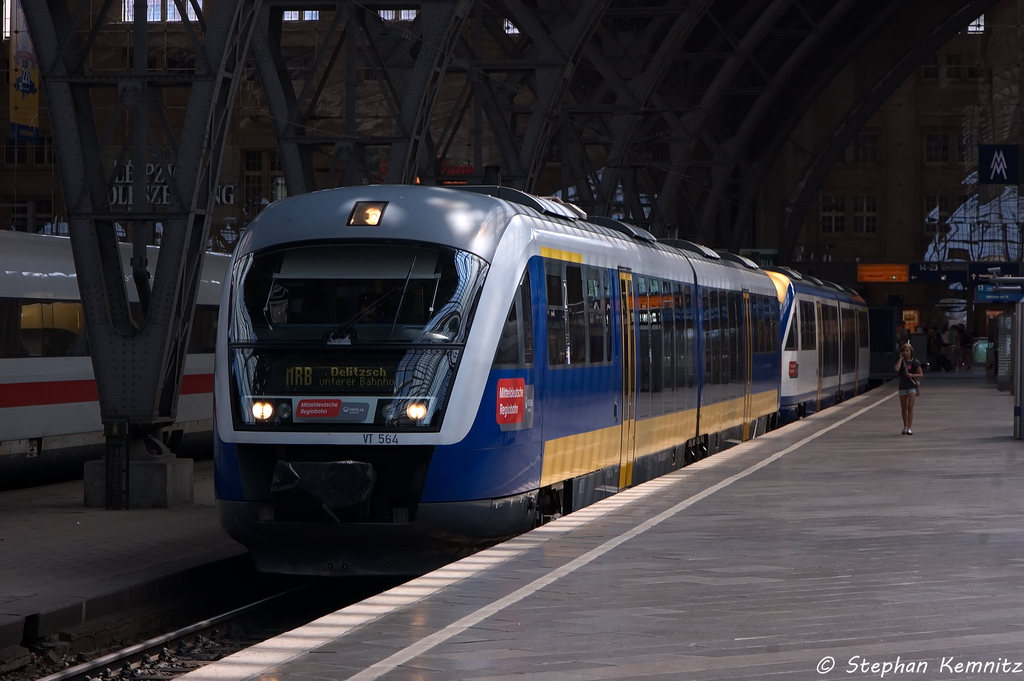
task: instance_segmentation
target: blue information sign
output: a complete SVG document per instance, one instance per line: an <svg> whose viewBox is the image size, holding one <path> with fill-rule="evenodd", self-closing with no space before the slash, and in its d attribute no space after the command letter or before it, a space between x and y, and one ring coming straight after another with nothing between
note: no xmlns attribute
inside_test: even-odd
<svg viewBox="0 0 1024 681"><path fill-rule="evenodd" d="M969 279L968 262L928 262L924 263L909 263L909 280L913 282L959 282L966 283Z"/></svg>
<svg viewBox="0 0 1024 681"><path fill-rule="evenodd" d="M979 145L978 184L1017 184L1019 175L1018 158L1018 145Z"/></svg>
<svg viewBox="0 0 1024 681"><path fill-rule="evenodd" d="M1018 303L1024 296L1024 289L1019 285L1014 285L997 287L989 284L980 284L976 287L975 296L975 303Z"/></svg>
<svg viewBox="0 0 1024 681"><path fill-rule="evenodd" d="M984 262L982 263L970 263L969 266L970 283L988 283L993 270L998 270L998 276L1006 276L1015 277L1020 276L1020 264L1016 262Z"/></svg>

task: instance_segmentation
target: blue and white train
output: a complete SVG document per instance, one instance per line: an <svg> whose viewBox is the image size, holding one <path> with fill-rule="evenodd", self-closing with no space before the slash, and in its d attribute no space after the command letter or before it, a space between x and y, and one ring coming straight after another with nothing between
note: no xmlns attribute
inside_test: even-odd
<svg viewBox="0 0 1024 681"><path fill-rule="evenodd" d="M609 219L591 218L569 205L498 187L365 186L320 191L275 202L252 223L236 247L222 305L215 368L216 494L226 532L249 548L261 571L321 575L419 573L670 471L731 444L765 432L779 417L782 364L779 323L785 287L750 261L685 242L658 242L647 232Z"/></svg>
<svg viewBox="0 0 1024 681"><path fill-rule="evenodd" d="M870 359L868 314L865 302L857 293L834 283L822 281L787 268L775 268L767 273L777 282L781 299L782 363L783 371L780 386L780 423L791 422L868 390Z"/></svg>

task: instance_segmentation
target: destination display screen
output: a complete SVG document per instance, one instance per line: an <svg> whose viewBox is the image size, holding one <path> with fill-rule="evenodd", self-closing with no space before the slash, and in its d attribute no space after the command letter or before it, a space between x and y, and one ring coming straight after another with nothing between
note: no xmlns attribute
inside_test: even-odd
<svg viewBox="0 0 1024 681"><path fill-rule="evenodd" d="M357 426L361 424L403 428L436 428L439 424L449 383L443 377L450 374L458 363L460 349L454 348L341 348L329 351L302 351L295 349L235 348L232 352L233 370L239 390L235 413L240 425L280 427Z"/></svg>
<svg viewBox="0 0 1024 681"><path fill-rule="evenodd" d="M269 391L280 394L320 394L335 395L358 394L393 394L397 367L397 363L387 365L380 363L367 365L344 363L313 363L306 361L285 361L274 362L270 370L270 379L267 386Z"/></svg>

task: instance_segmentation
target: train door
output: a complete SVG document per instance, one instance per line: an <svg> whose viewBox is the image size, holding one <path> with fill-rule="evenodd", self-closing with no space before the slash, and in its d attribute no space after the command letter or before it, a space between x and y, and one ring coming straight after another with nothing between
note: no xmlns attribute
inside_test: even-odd
<svg viewBox="0 0 1024 681"><path fill-rule="evenodd" d="M619 295L620 299L619 322L621 342L622 368L622 424L620 434L620 454L619 489L626 488L632 484L632 471L636 450L636 412L637 390L636 351L636 310L632 272L625 270L619 270Z"/></svg>
<svg viewBox="0 0 1024 681"><path fill-rule="evenodd" d="M816 354L817 352L817 383L815 412L820 412L822 408L822 397L824 362L824 345L825 339L824 334L822 310L820 301L815 301L815 308L817 339Z"/></svg>
<svg viewBox="0 0 1024 681"><path fill-rule="evenodd" d="M743 333L742 338L743 346L741 350L743 357L744 377L743 425L742 438L745 442L755 435L751 431L751 415L753 411L752 378L753 365L752 346L753 336L752 338L753 323L749 291L742 291L742 307L741 318L743 326Z"/></svg>

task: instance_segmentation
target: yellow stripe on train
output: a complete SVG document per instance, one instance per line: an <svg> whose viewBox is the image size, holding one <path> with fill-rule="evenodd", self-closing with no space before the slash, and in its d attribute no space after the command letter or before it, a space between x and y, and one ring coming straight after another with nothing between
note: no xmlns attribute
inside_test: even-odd
<svg viewBox="0 0 1024 681"><path fill-rule="evenodd" d="M618 425L581 434L568 436L545 442L540 487L618 464L622 425Z"/></svg>
<svg viewBox="0 0 1024 681"><path fill-rule="evenodd" d="M697 409L689 410L641 420L636 423L636 457L638 458L659 452L681 444L694 437L697 427Z"/></svg>
<svg viewBox="0 0 1024 681"><path fill-rule="evenodd" d="M699 435L719 432L744 424L743 414L744 396L701 407ZM778 409L778 391L773 390L751 395L751 406L749 416L750 420L775 413Z"/></svg>
<svg viewBox="0 0 1024 681"><path fill-rule="evenodd" d="M540 487L620 464L621 424L597 430L545 441ZM694 409L636 421L636 458L660 452L684 443L696 434L704 434L743 425L743 409L744 397L702 407L700 429L697 433L697 410ZM774 413L778 410L778 392L773 390L752 395L750 420Z"/></svg>
<svg viewBox="0 0 1024 681"><path fill-rule="evenodd" d="M555 249L547 247L540 247L540 256L547 258L572 262L578 264L583 262L583 258L582 254Z"/></svg>

